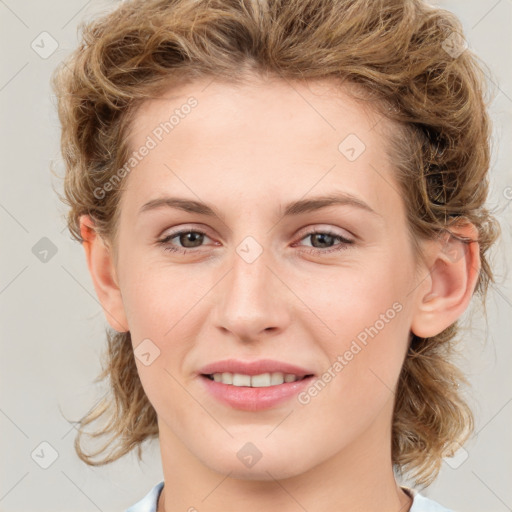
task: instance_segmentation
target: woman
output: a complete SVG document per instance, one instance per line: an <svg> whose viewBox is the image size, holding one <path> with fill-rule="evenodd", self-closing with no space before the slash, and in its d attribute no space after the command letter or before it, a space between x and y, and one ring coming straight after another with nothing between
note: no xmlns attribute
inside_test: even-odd
<svg viewBox="0 0 512 512"><path fill-rule="evenodd" d="M484 76L475 56L465 47L460 24L453 15L417 0L272 0L134 0L84 27L82 43L55 75L66 172L63 200L70 206L68 223L71 234L83 244L91 277L108 322L108 358L102 377L109 377L113 393L81 419L81 428L103 418L95 434L109 437L102 449L88 454L81 446L81 431L75 442L78 455L91 466L112 462L150 438L159 438L164 477L131 511L322 510L406 511L447 510L412 488L399 485L396 478L407 474L417 486L428 486L437 476L443 457L452 455L473 431L473 417L458 388L465 378L449 360L459 319L475 293L483 296L492 275L485 253L497 237L497 223L485 208L488 184L490 126L484 98Z"/></svg>

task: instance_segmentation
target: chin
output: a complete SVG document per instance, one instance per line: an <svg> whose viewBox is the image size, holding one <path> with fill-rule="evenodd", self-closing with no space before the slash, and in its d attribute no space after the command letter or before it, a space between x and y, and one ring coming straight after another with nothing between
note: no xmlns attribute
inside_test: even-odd
<svg viewBox="0 0 512 512"><path fill-rule="evenodd" d="M264 453L260 459L251 466L245 464L239 459L235 453L233 457L225 458L221 460L219 458L206 460L203 459L203 463L215 471L224 475L230 474L231 478L243 480L253 480L266 481L279 480L294 477L308 470L306 465L304 459L294 460L284 457L279 453L265 456Z"/></svg>

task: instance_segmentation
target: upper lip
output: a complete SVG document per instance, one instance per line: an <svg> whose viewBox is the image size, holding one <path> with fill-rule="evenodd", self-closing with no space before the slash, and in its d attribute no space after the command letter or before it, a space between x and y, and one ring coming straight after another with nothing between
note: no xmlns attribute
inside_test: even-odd
<svg viewBox="0 0 512 512"><path fill-rule="evenodd" d="M216 373L222 373L226 372L243 374L252 376L266 373L279 372L286 374L293 374L299 377L303 377L307 375L313 375L314 372L299 366L275 360L265 359L247 361L232 359L228 359L209 364L201 368L198 373L200 374L209 375Z"/></svg>

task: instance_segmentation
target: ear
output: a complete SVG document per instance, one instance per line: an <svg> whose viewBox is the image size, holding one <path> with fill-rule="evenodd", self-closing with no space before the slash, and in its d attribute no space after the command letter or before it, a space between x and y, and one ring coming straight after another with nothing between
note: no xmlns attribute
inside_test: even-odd
<svg viewBox="0 0 512 512"><path fill-rule="evenodd" d="M425 252L428 278L424 280L418 290L415 302L415 310L411 330L415 335L425 338L437 335L456 321L463 313L469 304L477 282L480 270L480 258L477 228L472 224L468 222L449 228L455 236L445 231L439 238L427 242L428 246ZM465 242L456 237L462 237L472 240Z"/></svg>
<svg viewBox="0 0 512 512"><path fill-rule="evenodd" d="M88 266L97 295L102 307L107 320L111 327L118 332L125 332L129 330L114 265L110 248L106 245L100 235L96 233L94 223L89 215L82 215L80 218L80 230Z"/></svg>

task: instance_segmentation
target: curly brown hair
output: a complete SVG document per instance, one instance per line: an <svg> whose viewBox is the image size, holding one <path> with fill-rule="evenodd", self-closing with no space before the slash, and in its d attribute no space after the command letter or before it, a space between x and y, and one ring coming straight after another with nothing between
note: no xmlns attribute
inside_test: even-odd
<svg viewBox="0 0 512 512"><path fill-rule="evenodd" d="M417 0L129 0L96 20L81 24L82 40L77 49L56 69L52 78L62 130L61 147L66 169L63 200L70 208L66 222L72 237L81 242L80 215L89 214L95 221L95 231L115 249L121 185L100 196L94 191L112 178L130 157L127 133L138 106L147 99L156 97L170 86L201 78L242 81L249 70L288 80L331 80L348 86L397 127L389 136L389 149L407 210L409 227L414 239L437 237L463 218L473 223L478 231L481 267L475 292L483 298L493 277L486 253L500 233L497 221L485 207L490 159L490 123L484 65L470 49L464 49L462 26L454 14ZM392 463L399 474L408 473L416 484L428 485L437 477L443 457L450 455L468 439L474 428L472 413L458 385L467 381L451 360L458 328L457 322L436 336L424 339L413 335L402 369L396 393L392 431ZM109 379L111 390L80 421L75 447L80 458L91 466L111 463L137 446L140 459L142 442L158 435L157 416L139 381L129 332L107 330L108 349L99 380ZM80 445L85 426L103 417L105 421L91 437L107 436L107 441L98 451L86 453Z"/></svg>

